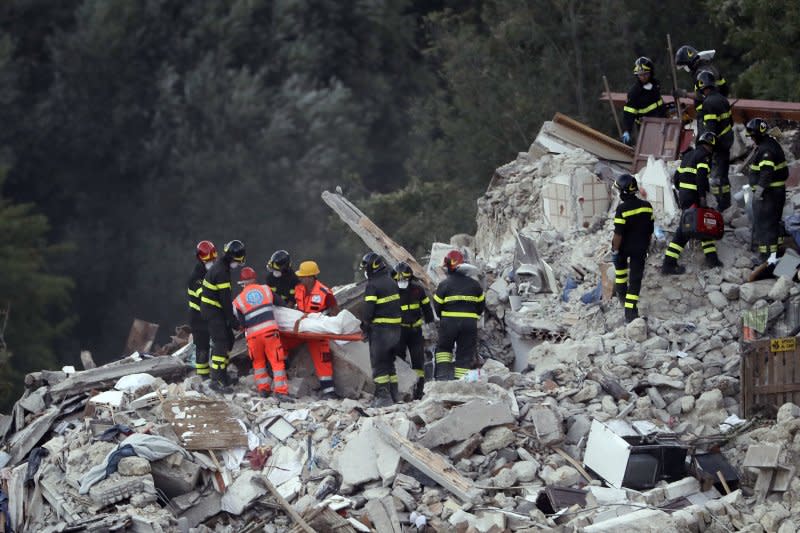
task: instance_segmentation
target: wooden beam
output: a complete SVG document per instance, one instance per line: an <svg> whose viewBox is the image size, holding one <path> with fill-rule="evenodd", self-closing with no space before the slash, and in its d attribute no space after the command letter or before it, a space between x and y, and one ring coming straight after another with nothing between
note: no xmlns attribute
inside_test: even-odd
<svg viewBox="0 0 800 533"><path fill-rule="evenodd" d="M15 466L24 460L28 454L36 445L50 430L54 422L61 412L58 407L50 407L45 413L27 424L24 428L16 433L10 438L8 452L11 457L7 466Z"/></svg>
<svg viewBox="0 0 800 533"><path fill-rule="evenodd" d="M279 492L266 476L253 477L254 482L267 488L280 505L297 525L303 531L307 533L316 533Z"/></svg>
<svg viewBox="0 0 800 533"><path fill-rule="evenodd" d="M325 191L321 194L323 200L364 242L371 250L383 256L392 268L401 261L410 264L415 277L423 283L430 294L434 293L436 287L425 270L408 251L390 238L361 211L341 194Z"/></svg>
<svg viewBox="0 0 800 533"><path fill-rule="evenodd" d="M431 478L449 492L464 502L476 502L481 496L483 491L475 486L472 481L462 476L453 466L446 462L442 456L410 441L382 420L378 420L375 425L384 441L397 450L402 458Z"/></svg>

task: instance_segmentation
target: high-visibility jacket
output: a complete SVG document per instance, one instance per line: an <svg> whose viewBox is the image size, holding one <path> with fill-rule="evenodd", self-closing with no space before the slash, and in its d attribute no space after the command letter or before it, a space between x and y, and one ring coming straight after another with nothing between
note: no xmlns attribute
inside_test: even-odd
<svg viewBox="0 0 800 533"><path fill-rule="evenodd" d="M372 325L379 325L400 326L402 321L399 289L395 281L389 275L385 270L374 274L368 280L365 290L363 313L363 323L367 328Z"/></svg>
<svg viewBox="0 0 800 533"><path fill-rule="evenodd" d="M713 132L717 137L715 147L715 151L730 150L733 142L731 107L728 99L715 89L704 98L701 106L697 108L698 126L698 137L703 133L707 131Z"/></svg>
<svg viewBox="0 0 800 533"><path fill-rule="evenodd" d="M228 324L233 324L234 320L232 305L231 287L230 278L231 277L229 264L221 257L216 260L205 276L203 282L202 292L200 296L202 316L206 319L222 319Z"/></svg>
<svg viewBox="0 0 800 533"><path fill-rule="evenodd" d="M188 304L190 315L190 322L194 322L201 318L201 305L202 283L207 271L204 264L198 261L195 265L193 269L187 284Z"/></svg>
<svg viewBox="0 0 800 533"><path fill-rule="evenodd" d="M478 281L457 271L448 274L446 278L438 285L434 299L434 306L441 319L452 318L466 318L479 319L484 310L485 302L485 296Z"/></svg>
<svg viewBox="0 0 800 533"><path fill-rule="evenodd" d="M625 195L616 210L614 220L614 233L622 237L620 252L627 257L633 256L638 257L643 256L647 252L654 229L654 212L651 204L645 200L632 195Z"/></svg>
<svg viewBox="0 0 800 533"><path fill-rule="evenodd" d="M433 321L433 313L431 307L430 299L421 284L414 280L409 282L408 288L403 289L399 289L401 309L402 313L402 327L417 328L422 327L423 321L429 323Z"/></svg>
<svg viewBox="0 0 800 533"><path fill-rule="evenodd" d="M244 287L239 295L233 301L233 310L235 316L244 330L247 337L262 334L277 332L278 327L274 314L274 301L272 291L268 286L252 283Z"/></svg>
<svg viewBox="0 0 800 533"><path fill-rule="evenodd" d="M632 132L634 123L639 124L642 117L666 117L666 111L663 100L660 93L660 85L657 80L651 79L649 83L650 87L648 90L638 79L628 92L627 99L623 109L624 113L623 118L625 131Z"/></svg>
<svg viewBox="0 0 800 533"><path fill-rule="evenodd" d="M780 144L773 138L769 136L765 136L758 144L756 151L752 159L749 169L749 181L751 186L757 186L768 191L772 189L783 189L787 180L789 175L788 168L784 152Z"/></svg>
<svg viewBox="0 0 800 533"><path fill-rule="evenodd" d="M296 287L299 283L299 279L294 272L290 270L282 273L281 277L276 277L274 273L270 270L266 276L266 283L272 291L273 295L277 295L281 296L283 303L287 306L293 306L295 302L295 297Z"/></svg>
<svg viewBox="0 0 800 533"><path fill-rule="evenodd" d="M685 153L678 168L673 177L673 182L678 189L680 209L685 209L699 203L701 198L704 199L709 187L708 176L710 169L709 162L712 155L701 145Z"/></svg>
<svg viewBox="0 0 800 533"><path fill-rule="evenodd" d="M321 312L330 307L335 302L335 298L331 290L318 280L317 279L311 289L307 291L305 286L299 283L295 286L295 292L294 296L297 304L297 309L305 313L316 313Z"/></svg>

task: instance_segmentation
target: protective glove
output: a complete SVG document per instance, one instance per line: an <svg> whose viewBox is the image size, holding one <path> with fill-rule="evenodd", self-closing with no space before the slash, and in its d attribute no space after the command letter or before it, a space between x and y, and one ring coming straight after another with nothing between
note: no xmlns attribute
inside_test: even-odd
<svg viewBox="0 0 800 533"><path fill-rule="evenodd" d="M619 256L619 251L612 251L611 256L611 262L615 264L616 264L617 260Z"/></svg>
<svg viewBox="0 0 800 533"><path fill-rule="evenodd" d="M753 189L753 193L754 199L758 201L762 201L764 192L764 187L754 186Z"/></svg>
<svg viewBox="0 0 800 533"><path fill-rule="evenodd" d="M622 135L621 139L624 144L629 145L631 144L631 138L630 133L626 131Z"/></svg>
<svg viewBox="0 0 800 533"><path fill-rule="evenodd" d="M770 265L774 265L778 263L778 260L776 252L772 252L768 258L766 262Z"/></svg>

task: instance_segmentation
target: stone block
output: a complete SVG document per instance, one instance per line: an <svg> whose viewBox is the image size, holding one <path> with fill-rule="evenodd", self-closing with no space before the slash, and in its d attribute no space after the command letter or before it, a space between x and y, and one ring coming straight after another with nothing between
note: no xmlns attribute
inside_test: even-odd
<svg viewBox="0 0 800 533"><path fill-rule="evenodd" d="M505 448L515 442L515 435L509 428L502 426L488 429L480 445L481 451L483 455L487 455L493 451Z"/></svg>
<svg viewBox="0 0 800 533"><path fill-rule="evenodd" d="M155 461L150 466L155 486L164 493L167 497L172 498L192 491L197 485L199 481L202 468L199 464L188 460L184 460L177 464L168 457Z"/></svg>
<svg viewBox="0 0 800 533"><path fill-rule="evenodd" d="M526 415L526 419L533 423L537 437L543 446L561 443L565 437L561 415L553 409L544 405L537 405L530 409Z"/></svg>
<svg viewBox="0 0 800 533"><path fill-rule="evenodd" d="M428 430L418 442L421 445L431 448L465 439L476 433L480 433L485 428L514 422L515 418L506 404L497 401L493 402L481 399L476 399L455 408L444 418L428 426Z"/></svg>
<svg viewBox="0 0 800 533"><path fill-rule="evenodd" d="M121 476L140 476L148 474L151 472L151 466L148 460L141 457L134 456L130 457L124 457L119 461L117 470Z"/></svg>

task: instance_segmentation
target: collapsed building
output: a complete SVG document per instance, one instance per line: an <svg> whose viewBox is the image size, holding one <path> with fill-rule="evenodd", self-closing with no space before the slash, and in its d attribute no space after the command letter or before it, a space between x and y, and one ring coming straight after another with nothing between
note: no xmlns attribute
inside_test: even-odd
<svg viewBox="0 0 800 533"><path fill-rule="evenodd" d="M0 415L0 479L0 531L138 531L142 532L413 531L737 531L789 533L800 529L800 396L800 357L794 336L800 327L800 288L787 276L750 283L750 219L741 203L725 213L729 230L717 246L725 268L703 269L699 246L685 249L686 275L663 278L657 270L677 216L668 179L676 163L653 156L644 159L638 180L655 209L657 229L645 273L639 319L625 325L621 306L611 296L613 269L608 261L615 196L610 185L637 157L631 149L560 115L544 125L531 149L497 170L478 205L478 233L433 245L426 270L340 195L327 193L322 197L376 252L411 263L418 277L432 288L443 253L454 246L464 249L486 286L487 311L481 331L480 365L462 381L427 383L423 400L410 402L415 373L398 359L400 388L407 401L382 410L368 408L371 385L367 348L362 342L333 343L336 389L342 400L316 400L313 391L318 385L307 353L294 356L289 367L291 403L259 398L249 375L243 342L237 342L230 368L239 375L233 395L212 394L192 370L193 344L178 334L168 355L151 356L152 327L127 357L96 369L87 355L84 370L41 371L26 376L26 391L9 416ZM359 285L337 288L342 305L358 315ZM790 180L787 212L800 207L800 189ZM745 150L740 137L734 159Z"/></svg>

